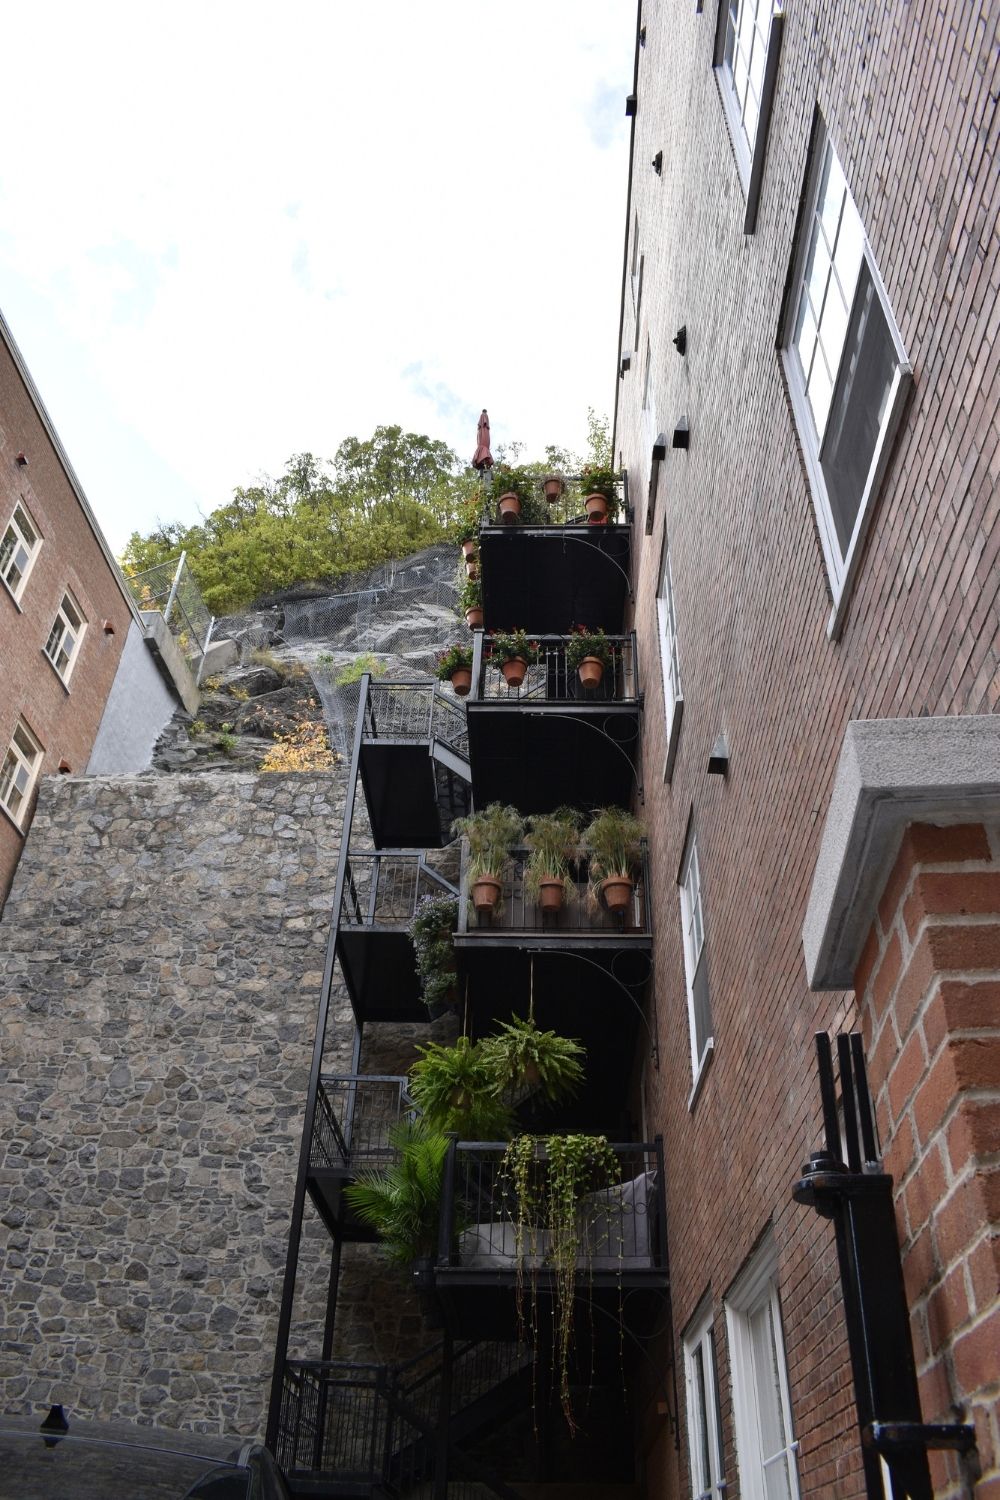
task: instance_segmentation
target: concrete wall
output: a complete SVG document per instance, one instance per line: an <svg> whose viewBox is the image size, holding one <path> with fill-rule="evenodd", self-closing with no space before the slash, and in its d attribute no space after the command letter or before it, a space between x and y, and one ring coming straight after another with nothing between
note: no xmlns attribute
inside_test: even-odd
<svg viewBox="0 0 1000 1500"><path fill-rule="evenodd" d="M156 741L174 713L177 702L157 665L138 624L132 621L86 770L90 776L105 776L138 772L149 768Z"/></svg>
<svg viewBox="0 0 1000 1500"><path fill-rule="evenodd" d="M315 1016L336 866L343 789L338 775L262 776L211 773L194 776L51 780L43 786L35 824L0 926L0 1027L4 1040L1 1100L0 1219L7 1256L0 1284L0 1405L6 1410L34 1410L56 1399L78 1412L245 1433L260 1431L267 1394ZM321 1236L310 1236L300 1269L298 1346L316 1354L326 1289L328 1249ZM349 1067L351 1028L340 1009L326 1057L331 1070Z"/></svg>

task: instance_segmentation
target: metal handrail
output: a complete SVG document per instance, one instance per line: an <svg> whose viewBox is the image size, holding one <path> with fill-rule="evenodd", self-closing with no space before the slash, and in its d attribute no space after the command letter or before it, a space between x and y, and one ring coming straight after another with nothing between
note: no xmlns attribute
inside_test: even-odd
<svg viewBox="0 0 1000 1500"><path fill-rule="evenodd" d="M415 1115L416 1107L408 1092L408 1078L400 1075L323 1075L318 1087L310 1165L312 1169L336 1168L353 1172L359 1168L383 1165L397 1154L390 1138L394 1127Z"/></svg>
<svg viewBox="0 0 1000 1500"><path fill-rule="evenodd" d="M537 527L586 527L589 519L584 506L584 497L593 491L585 486L578 474L560 475L564 483L563 493L554 501L546 501L543 492L543 476L539 477L534 497L527 517L522 517L520 526ZM616 522L607 522L608 526L628 526L632 520L624 474L617 480L618 511L620 519ZM484 522L484 528L501 525L499 519ZM500 493L494 485L494 502ZM545 519L535 519L536 515Z"/></svg>
<svg viewBox="0 0 1000 1500"><path fill-rule="evenodd" d="M645 838L641 845L640 860L629 905L623 913L610 912L602 901L599 882L591 880L589 851L583 848L571 867L569 876L570 888L559 911L545 912L527 893L525 875L531 852L525 845L509 850L508 868L503 872L500 899L492 914L479 919L470 910L469 850L468 841L463 839L458 928L458 936L529 932L539 934L596 937L649 936L651 932L649 854Z"/></svg>
<svg viewBox="0 0 1000 1500"><path fill-rule="evenodd" d="M468 754L468 737L464 708L444 693L436 682L380 679L371 684L364 705L364 737L366 741L396 741L424 743L437 739L465 758Z"/></svg>
<svg viewBox="0 0 1000 1500"><path fill-rule="evenodd" d="M584 687L577 670L567 661L567 648L572 637L567 635L543 635L531 637L532 657L520 684L506 681L501 664L491 656L495 636L483 634L478 653L479 668L474 677L469 701L542 704L571 704L576 707L636 704L640 698L635 631L605 637L612 653L597 687Z"/></svg>
<svg viewBox="0 0 1000 1500"><path fill-rule="evenodd" d="M426 895L444 893L458 896L458 889L427 862L424 851L384 850L349 852L340 919L342 926L349 929L360 927L405 927L415 915L420 901Z"/></svg>

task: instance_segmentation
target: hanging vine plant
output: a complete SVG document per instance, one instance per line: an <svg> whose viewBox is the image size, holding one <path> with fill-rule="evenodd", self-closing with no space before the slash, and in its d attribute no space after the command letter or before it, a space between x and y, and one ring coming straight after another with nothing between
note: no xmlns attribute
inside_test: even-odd
<svg viewBox="0 0 1000 1500"><path fill-rule="evenodd" d="M578 1276L589 1272L589 1242L581 1226L580 1201L586 1194L601 1191L619 1180L618 1160L605 1136L568 1134L543 1137L521 1135L509 1143L500 1167L500 1187L507 1214L513 1226L517 1272L516 1301L519 1340L536 1342L539 1331L537 1311L538 1266L543 1250L546 1268L553 1272L553 1368L557 1372L560 1404L571 1431L575 1431L569 1377Z"/></svg>

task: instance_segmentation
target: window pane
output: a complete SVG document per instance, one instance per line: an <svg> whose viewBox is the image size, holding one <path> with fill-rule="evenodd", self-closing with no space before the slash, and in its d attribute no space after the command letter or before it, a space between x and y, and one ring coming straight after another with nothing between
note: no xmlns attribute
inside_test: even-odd
<svg viewBox="0 0 1000 1500"><path fill-rule="evenodd" d="M13 554L16 542L15 534L12 527L8 527L0 544L0 569L6 578L6 567Z"/></svg>
<svg viewBox="0 0 1000 1500"><path fill-rule="evenodd" d="M8 750L0 776L0 799L6 806L8 799L18 761L13 752Z"/></svg>
<svg viewBox="0 0 1000 1500"><path fill-rule="evenodd" d="M868 266L862 267L830 413L829 426L820 457L841 553L846 555L864 492L897 366L896 352Z"/></svg>
<svg viewBox="0 0 1000 1500"><path fill-rule="evenodd" d="M37 757L39 752L34 744L19 725L14 732L13 739L14 743L31 765Z"/></svg>
<svg viewBox="0 0 1000 1500"><path fill-rule="evenodd" d="M16 506L14 513L14 521L29 549L33 548L37 540L37 535L22 507Z"/></svg>
<svg viewBox="0 0 1000 1500"><path fill-rule="evenodd" d="M697 1426L697 1445L699 1464L699 1471L696 1477L696 1488L707 1493L711 1483L711 1469L709 1449L709 1416L705 1377L703 1348L700 1343L695 1351L693 1363L695 1379L695 1418Z"/></svg>

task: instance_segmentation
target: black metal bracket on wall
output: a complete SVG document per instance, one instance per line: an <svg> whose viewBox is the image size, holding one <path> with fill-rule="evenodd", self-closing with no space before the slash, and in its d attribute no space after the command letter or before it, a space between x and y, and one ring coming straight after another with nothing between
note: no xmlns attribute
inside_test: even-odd
<svg viewBox="0 0 1000 1500"><path fill-rule="evenodd" d="M968 1453L975 1445L975 1428L964 1424L923 1424L892 1194L893 1178L881 1169L861 1036L855 1033L836 1037L843 1116L843 1147L838 1113L831 1043L826 1033L817 1033L816 1044L826 1149L811 1155L791 1193L796 1202L811 1207L834 1223L862 1454L868 1500L887 1500L883 1474L888 1469L892 1500L933 1500L927 1450L942 1447Z"/></svg>

